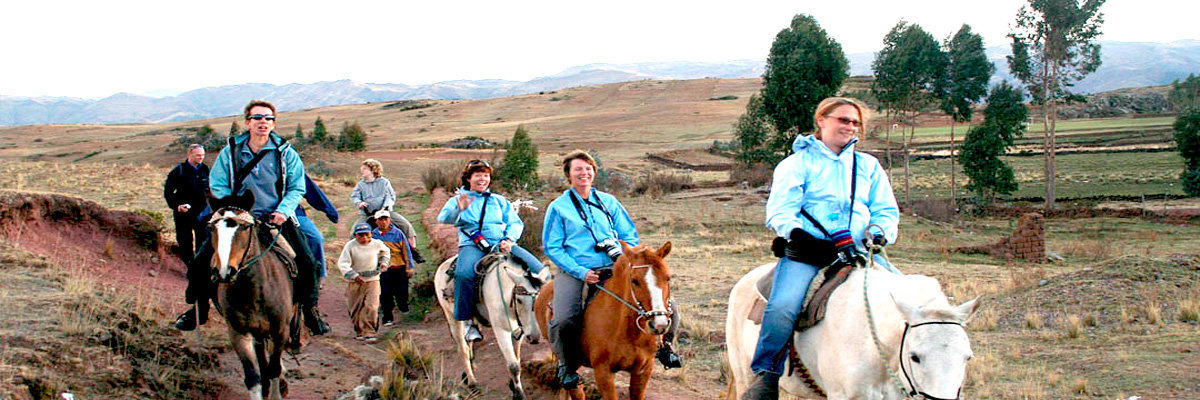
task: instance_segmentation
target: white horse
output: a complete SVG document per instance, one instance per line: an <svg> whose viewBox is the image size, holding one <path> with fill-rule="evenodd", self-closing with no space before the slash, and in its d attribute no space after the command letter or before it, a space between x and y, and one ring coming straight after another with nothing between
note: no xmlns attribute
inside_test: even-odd
<svg viewBox="0 0 1200 400"><path fill-rule="evenodd" d="M525 271L510 254L497 252L486 255L480 260L480 265L492 264L481 281L479 301L476 306L488 319L510 374L509 387L513 394L513 399L526 399L521 380L520 351L522 337L532 344L537 344L541 336L533 311L533 305L537 291L525 276ZM456 255L442 263L434 276L435 293L464 366L464 378L467 385L473 387L478 385L474 370L474 348L465 341L463 334L465 327L464 322L453 320L455 301L453 294L453 277L447 276L447 271L458 260ZM548 270L543 268L542 273L545 283Z"/></svg>
<svg viewBox="0 0 1200 400"><path fill-rule="evenodd" d="M809 329L794 334L795 351L818 387L831 399L899 399L920 395L927 399L958 399L964 381L966 364L974 356L964 326L978 306L977 298L956 306L949 304L936 279L918 275L898 275L878 269L855 268L844 283L830 295L824 320ZM754 269L739 280L731 292L726 323L727 352L732 373L728 397L737 399L746 391L753 376L750 366L761 327L747 318L757 296L756 282L770 271L774 264L767 264ZM803 398L821 398L800 377L801 373L789 374L791 367L789 360L780 381L780 393ZM874 341L867 313L872 317L882 350ZM864 283L868 288L869 312L864 299ZM887 354L886 360L881 360L881 351Z"/></svg>

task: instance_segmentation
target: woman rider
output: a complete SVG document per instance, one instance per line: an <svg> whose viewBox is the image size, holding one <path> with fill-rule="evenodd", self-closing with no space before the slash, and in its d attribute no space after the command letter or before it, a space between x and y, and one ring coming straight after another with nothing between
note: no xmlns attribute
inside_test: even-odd
<svg viewBox="0 0 1200 400"><path fill-rule="evenodd" d="M782 372L786 344L791 337L795 321L802 309L807 289L820 268L844 253L843 257L856 257L867 225L878 224L883 232L875 232L871 240L883 245L896 241L899 211L888 176L874 156L854 151L858 133L865 131L868 110L857 99L833 97L820 101L814 114L816 131L810 135L797 137L793 145L794 154L781 161L774 171L772 189L766 205L766 225L775 231L779 237L788 239L789 255L780 259L777 265L771 295L764 312L763 323L751 367L756 376L742 399L778 399L778 379ZM876 261L893 272L899 273L881 257Z"/></svg>
<svg viewBox="0 0 1200 400"><path fill-rule="evenodd" d="M438 222L454 225L458 229L459 247L457 262L455 269L455 304L454 319L465 324L464 337L467 342L482 341L482 335L473 320L474 308L476 302L475 265L485 254L494 251L509 252L523 262L532 275L537 275L544 267L537 258L516 243L524 228L515 208L502 196L489 191L492 169L486 161L472 160L465 167L461 177L462 186L454 197L449 198L438 215Z"/></svg>

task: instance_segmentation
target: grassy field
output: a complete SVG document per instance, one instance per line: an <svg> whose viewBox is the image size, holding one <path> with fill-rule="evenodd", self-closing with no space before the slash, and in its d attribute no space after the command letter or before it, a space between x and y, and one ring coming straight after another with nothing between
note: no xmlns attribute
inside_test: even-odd
<svg viewBox="0 0 1200 400"><path fill-rule="evenodd" d="M1068 137L1073 135L1102 132L1117 130L1140 130L1170 128L1174 121L1174 117L1128 118L1123 117L1119 118L1104 118L1065 120L1059 120L1056 124L1056 133L1062 137ZM932 141L949 140L950 126L944 126L919 127L915 130L914 141L918 143ZM1044 128L1041 119L1035 119L1030 121L1025 137L1038 138L1043 136ZM967 125L960 124L955 127L956 140L961 140L967 132ZM972 121L973 126L982 121ZM899 135L894 131L893 136Z"/></svg>

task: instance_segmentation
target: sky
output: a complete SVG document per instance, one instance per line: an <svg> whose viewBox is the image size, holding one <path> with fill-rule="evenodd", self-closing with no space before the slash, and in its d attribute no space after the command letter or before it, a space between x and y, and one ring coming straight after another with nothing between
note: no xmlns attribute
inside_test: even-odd
<svg viewBox="0 0 1200 400"><path fill-rule="evenodd" d="M965 23L984 37L985 46L1003 45L1022 0L997 0L725 1L612 0L592 2L568 1L402 1L226 1L107 1L13 0L0 5L0 95L99 98L122 92L152 95L172 94L204 87L249 83L289 84L348 79L360 82L422 84L453 80L501 79L524 81L590 63L765 60L774 36L798 13L811 14L848 54L878 51L885 33L901 19L921 26L941 41ZM1200 39L1200 2L1189 0L1109 0L1101 7L1104 17L1101 40L1163 43L1183 39Z"/></svg>

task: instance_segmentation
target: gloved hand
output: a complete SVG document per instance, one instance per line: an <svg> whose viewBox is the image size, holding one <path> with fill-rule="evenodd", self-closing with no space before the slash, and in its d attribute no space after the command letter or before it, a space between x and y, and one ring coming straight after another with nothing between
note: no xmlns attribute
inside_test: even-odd
<svg viewBox="0 0 1200 400"><path fill-rule="evenodd" d="M873 253L878 253L880 250L875 249L875 245L881 248L888 244L886 239L883 234L877 233L871 237L862 239L863 246Z"/></svg>
<svg viewBox="0 0 1200 400"><path fill-rule="evenodd" d="M840 230L832 233L832 238L840 261L850 264L854 264L858 261L865 259L854 244L852 235L849 230Z"/></svg>

